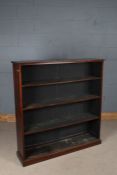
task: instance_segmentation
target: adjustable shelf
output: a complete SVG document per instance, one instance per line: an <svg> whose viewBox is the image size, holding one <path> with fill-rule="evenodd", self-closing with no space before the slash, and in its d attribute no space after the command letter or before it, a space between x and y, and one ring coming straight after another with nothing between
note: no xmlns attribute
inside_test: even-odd
<svg viewBox="0 0 117 175"><path fill-rule="evenodd" d="M17 154L23 166L25 166L45 160L81 149L101 143L100 136L101 110L102 93L103 65L103 60L101 59L56 59L54 60L25 61L13 62L14 82L16 112L17 139L18 149Z"/></svg>
<svg viewBox="0 0 117 175"><path fill-rule="evenodd" d="M23 108L23 111L26 111L31 110L44 108L51 107L59 105L63 105L75 103L79 103L84 101L85 102L86 101L98 99L100 98L100 96L92 95L88 95L80 99L76 99L72 97L73 98L69 97L71 98L64 100L66 99L58 99L56 100L55 98L55 101L51 103L39 104L32 104L28 106Z"/></svg>
<svg viewBox="0 0 117 175"><path fill-rule="evenodd" d="M48 120L44 122L34 123L30 123L28 128L28 125L25 132L25 135L35 134L36 133L52 130L59 128L75 125L80 124L78 123L83 123L89 121L97 120L100 117L90 113L82 113L80 114L79 114L75 116L67 116L63 118L65 119L61 120L61 118L56 118L52 120Z"/></svg>
<svg viewBox="0 0 117 175"><path fill-rule="evenodd" d="M37 149L42 148L49 145L65 139L68 139L75 136L79 136L84 134L85 133L89 133L90 135L94 135L91 132L91 128L90 130L89 126L92 127L95 122L93 121L86 121L88 122L78 124L73 126L69 126L62 128L56 128L53 133L53 131L50 131L42 133L37 133L34 135L28 135L25 140L25 146L26 152L28 152L33 149ZM38 135L38 139L37 137Z"/></svg>
<svg viewBox="0 0 117 175"><path fill-rule="evenodd" d="M60 80L56 81L58 80L54 81L51 81L51 80L47 82L33 82L27 83L29 82L23 82L25 83L21 86L25 88L30 87L45 86L51 85L62 84L74 83L86 81L97 80L101 79L101 77L83 77L83 78L71 80Z"/></svg>

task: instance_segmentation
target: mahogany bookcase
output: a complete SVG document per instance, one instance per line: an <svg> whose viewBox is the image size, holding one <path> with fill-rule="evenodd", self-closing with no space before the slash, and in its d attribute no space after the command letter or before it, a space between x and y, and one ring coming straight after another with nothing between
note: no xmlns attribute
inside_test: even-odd
<svg viewBox="0 0 117 175"><path fill-rule="evenodd" d="M12 62L13 64L14 85L15 95L16 122L17 134L17 154L23 166L25 166L59 156L68 153L99 144L101 143L100 136L101 113L102 91L103 67L103 59L53 59L49 60L23 61Z"/></svg>

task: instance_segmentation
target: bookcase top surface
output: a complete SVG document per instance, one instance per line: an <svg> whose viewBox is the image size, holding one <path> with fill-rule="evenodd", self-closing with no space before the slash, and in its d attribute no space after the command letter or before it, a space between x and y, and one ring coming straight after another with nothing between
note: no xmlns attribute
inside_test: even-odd
<svg viewBox="0 0 117 175"><path fill-rule="evenodd" d="M65 64L74 63L78 63L93 62L103 62L104 60L105 59L97 58L92 59L94 58L83 58L81 59L51 59L37 60L26 60L16 61L12 61L13 64L28 65L34 65L49 64Z"/></svg>

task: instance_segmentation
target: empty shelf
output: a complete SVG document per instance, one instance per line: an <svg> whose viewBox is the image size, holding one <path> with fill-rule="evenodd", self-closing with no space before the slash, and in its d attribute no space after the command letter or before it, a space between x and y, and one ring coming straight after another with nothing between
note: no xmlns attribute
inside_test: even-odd
<svg viewBox="0 0 117 175"><path fill-rule="evenodd" d="M60 84L75 83L85 81L98 80L102 78L100 77L94 77L88 76L90 77L79 78L79 79L65 80L53 80L52 82L52 80L44 82L45 81L35 82L24 82L22 86L23 88L28 87L33 87L44 86L53 85Z"/></svg>
<svg viewBox="0 0 117 175"><path fill-rule="evenodd" d="M59 117L52 120L41 122L35 122L37 123L30 122L28 127L27 125L27 127L25 133L25 135L28 135L40 132L51 130L64 127L73 125L77 125L77 124L89 121L91 121L95 120L99 118L100 117L90 113L80 113L82 114L78 114L75 116L64 116L64 117L61 121L61 117L60 119Z"/></svg>
<svg viewBox="0 0 117 175"><path fill-rule="evenodd" d="M34 157L40 157L40 158L47 155L49 156L50 155L64 151L70 150L76 148L87 145L88 144L92 144L90 143L94 144L92 143L97 142L100 140L98 139L94 136L89 133L82 133L81 135L77 135L64 139L51 143L45 145L45 147L43 144L43 147L39 147L38 149L38 147L34 149L33 148L29 150L26 151L27 158L30 159Z"/></svg>
<svg viewBox="0 0 117 175"><path fill-rule="evenodd" d="M41 104L32 104L27 106L23 108L23 111L33 110L36 109L50 107L59 105L63 105L68 104L77 103L85 101L99 99L100 97L101 96L93 95L87 95L81 98L76 98L62 99L64 98L57 99L53 102Z"/></svg>

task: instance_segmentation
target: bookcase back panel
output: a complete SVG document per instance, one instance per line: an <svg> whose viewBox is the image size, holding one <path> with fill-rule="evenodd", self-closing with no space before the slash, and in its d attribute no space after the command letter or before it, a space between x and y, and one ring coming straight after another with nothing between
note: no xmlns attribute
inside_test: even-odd
<svg viewBox="0 0 117 175"><path fill-rule="evenodd" d="M42 130L40 129L46 128L57 127L63 125L67 123L70 124L70 122L79 122L83 120L87 120L91 118L92 119L96 117L96 116L99 117L99 112L100 106L98 100L92 100L94 101L81 102L83 103L70 104L61 106L57 106L53 108L47 108L38 110L34 110L26 112L24 112L24 121L25 131Z"/></svg>
<svg viewBox="0 0 117 175"><path fill-rule="evenodd" d="M100 80L92 80L94 81L89 81L76 83L64 84L54 85L41 87L25 88L23 90L23 103L24 107L33 104L44 104L53 103L57 101L57 100L60 101L70 99L75 99L84 98L85 96L92 95L100 95Z"/></svg>
<svg viewBox="0 0 117 175"><path fill-rule="evenodd" d="M100 77L101 75L101 71L100 73L101 68L101 64L99 63L81 63L79 64L66 64L48 65L40 65L32 66L34 65L28 66L23 66L22 69L22 76L23 84L35 82L42 82L55 81L68 80L79 79L87 77L92 76Z"/></svg>

